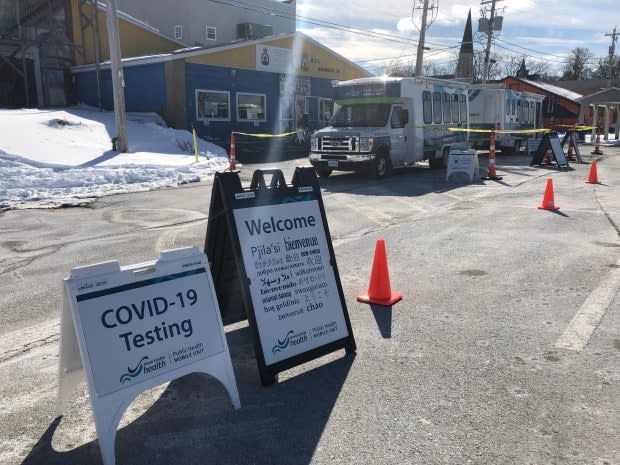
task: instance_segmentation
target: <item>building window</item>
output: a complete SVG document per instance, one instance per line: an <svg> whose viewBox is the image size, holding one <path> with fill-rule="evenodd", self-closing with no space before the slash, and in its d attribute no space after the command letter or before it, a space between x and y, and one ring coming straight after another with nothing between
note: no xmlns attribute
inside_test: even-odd
<svg viewBox="0 0 620 465"><path fill-rule="evenodd" d="M422 95L423 103L423 120L424 124L432 124L432 97L430 91L424 91Z"/></svg>
<svg viewBox="0 0 620 465"><path fill-rule="evenodd" d="M208 26L206 28L206 39L208 40L215 41L216 39L216 27L212 27Z"/></svg>
<svg viewBox="0 0 620 465"><path fill-rule="evenodd" d="M174 38L177 40L181 40L182 38L183 33L183 29L182 25L177 25L175 26L174 27Z"/></svg>
<svg viewBox="0 0 620 465"><path fill-rule="evenodd" d="M261 94L237 93L237 121L266 121L266 95Z"/></svg>
<svg viewBox="0 0 620 465"><path fill-rule="evenodd" d="M223 121L230 121L230 93L225 91L204 90L198 89L196 91L196 116L197 120L210 121L216 120Z"/></svg>

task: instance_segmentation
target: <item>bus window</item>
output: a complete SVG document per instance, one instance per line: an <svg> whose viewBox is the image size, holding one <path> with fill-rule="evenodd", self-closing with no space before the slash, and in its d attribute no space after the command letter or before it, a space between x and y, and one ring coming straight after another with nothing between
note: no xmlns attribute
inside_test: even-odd
<svg viewBox="0 0 620 465"><path fill-rule="evenodd" d="M422 95L423 103L423 120L424 124L432 124L432 97L430 91L424 91Z"/></svg>
<svg viewBox="0 0 620 465"><path fill-rule="evenodd" d="M434 123L441 123L442 121L441 94L440 92L434 92L433 95L433 119Z"/></svg>
<svg viewBox="0 0 620 465"><path fill-rule="evenodd" d="M451 106L452 122L456 123L457 122L459 121L459 108L458 95L456 94L452 94L451 102Z"/></svg>
<svg viewBox="0 0 620 465"><path fill-rule="evenodd" d="M451 121L450 104L450 95L446 93L443 93L443 119L444 123L447 123Z"/></svg>

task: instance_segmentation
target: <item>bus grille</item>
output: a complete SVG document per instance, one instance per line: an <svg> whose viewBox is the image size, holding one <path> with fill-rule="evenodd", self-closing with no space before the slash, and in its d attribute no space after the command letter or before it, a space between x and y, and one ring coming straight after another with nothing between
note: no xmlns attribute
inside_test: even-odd
<svg viewBox="0 0 620 465"><path fill-rule="evenodd" d="M328 136L324 136L319 139L319 150L326 152L357 152L359 146L358 141L358 137L354 136L334 137Z"/></svg>

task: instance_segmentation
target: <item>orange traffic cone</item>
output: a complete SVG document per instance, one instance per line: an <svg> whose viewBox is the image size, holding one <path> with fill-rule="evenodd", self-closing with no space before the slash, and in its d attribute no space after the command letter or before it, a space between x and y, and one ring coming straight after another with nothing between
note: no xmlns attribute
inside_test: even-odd
<svg viewBox="0 0 620 465"><path fill-rule="evenodd" d="M496 140L495 129L491 129L489 144L488 169L487 176L481 179L488 180L501 180L502 178L501 176L497 176L496 171Z"/></svg>
<svg viewBox="0 0 620 465"><path fill-rule="evenodd" d="M236 137L234 133L235 132L231 132L230 144L229 165L229 170L232 171L236 170Z"/></svg>
<svg viewBox="0 0 620 465"><path fill-rule="evenodd" d="M595 147L594 151L591 152L591 154L598 155L602 155L603 153L600 149L600 130L598 127L596 131Z"/></svg>
<svg viewBox="0 0 620 465"><path fill-rule="evenodd" d="M388 306L394 304L402 299L402 294L394 292L391 290L387 260L386 256L385 243L383 239L377 240L375 252L371 274L369 287L367 293L358 295L357 300L361 302L370 303Z"/></svg>
<svg viewBox="0 0 620 465"><path fill-rule="evenodd" d="M573 153L574 137L574 132L569 130L568 136L568 145L567 160L571 161L575 161L576 160Z"/></svg>
<svg viewBox="0 0 620 465"><path fill-rule="evenodd" d="M592 160L591 166L588 178L585 182L587 183L594 184L600 184L597 173L597 164L596 160Z"/></svg>
<svg viewBox="0 0 620 465"><path fill-rule="evenodd" d="M547 179L546 187L542 203L538 208L548 210L557 210L561 207L555 205L554 201L553 182L551 177Z"/></svg>

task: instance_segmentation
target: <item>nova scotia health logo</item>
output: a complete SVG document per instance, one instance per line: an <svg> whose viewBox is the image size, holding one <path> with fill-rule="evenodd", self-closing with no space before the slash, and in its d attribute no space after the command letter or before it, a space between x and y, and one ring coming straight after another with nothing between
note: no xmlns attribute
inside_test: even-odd
<svg viewBox="0 0 620 465"><path fill-rule="evenodd" d="M273 346L272 351L274 354L279 352L288 347L290 343L290 339L294 332L293 330L289 330L284 339L282 340L278 339L277 344Z"/></svg>
<svg viewBox="0 0 620 465"><path fill-rule="evenodd" d="M289 330L286 335L282 340L278 339L276 344L272 347L272 353L275 354L282 351L287 348L291 346L295 346L304 342L308 340L307 332L303 331L296 334L293 330Z"/></svg>
<svg viewBox="0 0 620 465"><path fill-rule="evenodd" d="M135 378L139 376L143 372L144 368L144 362L150 358L147 356L143 356L134 368L128 367L126 373L122 374L119 380L121 384L125 384L132 381Z"/></svg>

